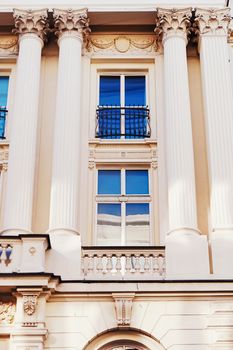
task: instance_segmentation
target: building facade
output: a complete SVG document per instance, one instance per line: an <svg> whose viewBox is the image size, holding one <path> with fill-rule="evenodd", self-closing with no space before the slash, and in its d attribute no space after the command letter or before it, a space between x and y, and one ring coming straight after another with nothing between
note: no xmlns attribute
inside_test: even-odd
<svg viewBox="0 0 233 350"><path fill-rule="evenodd" d="M26 0L20 5L11 0L0 6L0 303L0 349L5 350L166 350L233 350L233 70L232 21L228 2L222 0L166 1L155 3L150 0L113 2L89 0L85 2L73 0L68 4L61 0L51 2Z"/></svg>

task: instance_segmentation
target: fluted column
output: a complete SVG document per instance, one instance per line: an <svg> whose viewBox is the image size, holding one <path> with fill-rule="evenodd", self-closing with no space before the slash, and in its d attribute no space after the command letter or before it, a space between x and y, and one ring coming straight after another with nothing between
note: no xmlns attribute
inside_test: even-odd
<svg viewBox="0 0 233 350"><path fill-rule="evenodd" d="M182 273L196 273L201 266L195 266L193 259L192 249L198 248L199 243L197 243L199 236L197 225L196 193L195 182L194 159L189 91L186 48L187 42L187 34L190 26L191 8L175 10L158 9L157 15L158 19L158 29L160 29L163 35L162 39L164 48L164 75L165 97L166 142L168 193L169 231L166 242L168 255L168 273L180 275ZM185 236L185 247L183 240Z"/></svg>
<svg viewBox="0 0 233 350"><path fill-rule="evenodd" d="M203 90L205 113L206 133L209 171L210 199L211 231L214 273L227 273L232 265L228 259L229 257L233 262L233 136L233 114L232 91L231 76L229 58L229 48L227 42L229 24L231 19L229 8L210 10L196 9L196 23L199 33L199 44Z"/></svg>
<svg viewBox="0 0 233 350"><path fill-rule="evenodd" d="M13 118L10 144L7 183L3 227L4 233L8 234L27 233L31 232L33 202L35 169L36 157L36 145L38 110L41 57L41 53L48 25L47 22L47 10L35 11L14 10L15 28L15 32L19 34L19 54L17 62L17 68L16 85L14 99L14 109L12 114Z"/></svg>
<svg viewBox="0 0 233 350"><path fill-rule="evenodd" d="M79 188L80 174L80 137L81 133L80 126L81 118L87 117L81 115L81 97L82 87L81 78L82 72L81 59L82 45L85 38L89 31L87 13L87 9L82 10L54 10L54 20L57 37L58 35L59 55L56 111L54 137L53 163L52 172L49 231L52 235L52 240L58 251L61 249L63 255L66 255L68 260L74 257L79 258L80 243L78 223ZM77 272L77 263L70 262L70 274L72 269ZM67 266L63 265L64 273L67 273ZM64 239L66 242L67 251L64 250ZM63 242L58 238L64 235ZM68 239L71 242L69 247ZM71 253L70 249L76 252Z"/></svg>

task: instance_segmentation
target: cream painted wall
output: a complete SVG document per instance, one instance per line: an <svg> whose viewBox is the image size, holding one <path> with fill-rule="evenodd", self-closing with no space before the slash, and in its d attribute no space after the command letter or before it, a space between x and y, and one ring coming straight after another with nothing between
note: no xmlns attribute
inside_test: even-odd
<svg viewBox="0 0 233 350"><path fill-rule="evenodd" d="M58 56L53 56L47 55L42 57L41 78L40 101L39 105L38 138L37 165L35 189L34 214L33 221L33 227L32 225L33 232L40 233L45 233L48 229L49 216L50 196L51 174L52 159L53 139L53 129L55 112L56 92L57 72Z"/></svg>
<svg viewBox="0 0 233 350"><path fill-rule="evenodd" d="M209 191L208 174L207 157L205 135L205 128L203 107L202 94L200 63L198 55L193 57L188 57L188 65L189 81L190 95L193 137L195 170L196 184L197 207L198 225L199 230L204 234L208 234L208 224L209 202Z"/></svg>
<svg viewBox="0 0 233 350"><path fill-rule="evenodd" d="M217 338L215 334L216 328L211 327L217 316L215 312L216 307L224 307L224 302L218 304L211 298L201 299L192 297L192 300L180 297L174 298L170 297L160 298L141 296L143 297L135 297L133 303L130 329L135 329L144 332L157 340L162 349L182 350L186 349L191 350L207 350L209 345L215 343ZM57 350L60 348L82 350L93 339L103 333L117 328L117 322L113 299L109 296L90 296L88 301L85 296L73 297L67 295L66 297L56 296L49 300L46 307L46 322L49 332L49 336L45 344L45 349L50 349ZM224 317L224 325L229 324L231 318L222 313ZM97 350L95 346L87 348ZM106 344L108 341L108 334L106 334Z"/></svg>

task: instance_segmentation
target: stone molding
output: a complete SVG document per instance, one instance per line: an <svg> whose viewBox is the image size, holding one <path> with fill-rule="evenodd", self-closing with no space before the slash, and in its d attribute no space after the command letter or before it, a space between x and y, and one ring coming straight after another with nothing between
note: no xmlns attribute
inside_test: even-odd
<svg viewBox="0 0 233 350"><path fill-rule="evenodd" d="M216 9L201 9L197 8L196 11L196 16L194 24L194 26L196 29L196 33L200 35L228 35L229 27L231 20L230 12L230 8Z"/></svg>
<svg viewBox="0 0 233 350"><path fill-rule="evenodd" d="M192 15L192 8L176 9L168 9L158 8L156 15L156 26L155 33L159 36L157 37L162 37L163 41L172 35L180 35L187 40L187 36L189 33L191 25L190 19Z"/></svg>
<svg viewBox="0 0 233 350"><path fill-rule="evenodd" d="M135 293L124 293L126 294L118 293L113 293L112 296L114 300L115 304L116 317L117 323L119 327L125 326L129 326L131 322L133 300L135 296Z"/></svg>
<svg viewBox="0 0 233 350"><path fill-rule="evenodd" d="M95 55L102 56L100 55L125 54L140 54L153 55L159 50L156 35L146 34L126 34L122 35L116 34L93 34L88 37L87 43L85 49L85 55Z"/></svg>
<svg viewBox="0 0 233 350"><path fill-rule="evenodd" d="M55 34L58 38L62 37L64 33L76 34L79 38L85 42L86 42L88 36L90 32L89 23L89 19L87 13L87 9L75 10L71 9L65 10L58 9L54 9L54 20Z"/></svg>
<svg viewBox="0 0 233 350"><path fill-rule="evenodd" d="M0 325L10 325L14 322L14 318L16 310L16 306L15 303L11 302L0 302Z"/></svg>
<svg viewBox="0 0 233 350"><path fill-rule="evenodd" d="M32 9L26 10L14 9L13 16L15 21L15 25L16 29L13 30L13 33L21 35L26 34L35 34L44 41L46 40L46 36L49 30L48 15L47 9L37 10L30 10Z"/></svg>

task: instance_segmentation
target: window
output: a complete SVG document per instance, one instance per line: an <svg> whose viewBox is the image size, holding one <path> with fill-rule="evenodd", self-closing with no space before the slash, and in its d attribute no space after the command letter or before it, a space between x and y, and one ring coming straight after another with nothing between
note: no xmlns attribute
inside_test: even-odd
<svg viewBox="0 0 233 350"><path fill-rule="evenodd" d="M113 170L99 169L98 172L97 197L96 195L97 205L97 245L148 245L150 241L150 206L149 183L149 174L147 169L128 169L122 168Z"/></svg>
<svg viewBox="0 0 233 350"><path fill-rule="evenodd" d="M0 76L0 139L3 139L5 135L5 122L7 110L7 99L8 91L9 77L7 76Z"/></svg>
<svg viewBox="0 0 233 350"><path fill-rule="evenodd" d="M149 114L149 110L147 106L146 95L146 75L122 75L100 75L99 80L99 104L97 108L97 121L96 136L101 138L114 139L125 138L130 139L150 137Z"/></svg>

